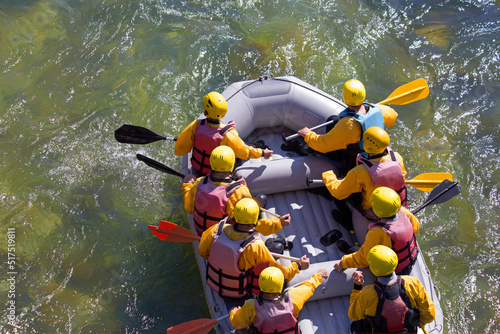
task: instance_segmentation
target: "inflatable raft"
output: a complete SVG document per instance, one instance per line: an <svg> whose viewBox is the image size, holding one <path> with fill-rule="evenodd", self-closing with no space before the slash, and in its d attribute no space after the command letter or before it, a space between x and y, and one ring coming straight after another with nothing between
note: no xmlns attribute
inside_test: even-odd
<svg viewBox="0 0 500 334"><path fill-rule="evenodd" d="M279 233L295 244L291 251L285 251L285 255L295 257L308 256L311 266L294 277L289 286L307 279L321 267L330 271L330 277L319 286L300 313L299 324L303 334L322 333L349 333L350 321L347 314L352 286L351 276L354 269L349 269L342 273L335 271L332 265L344 255L334 244L326 247L320 243L320 238L333 229L341 230L344 240L351 244L355 242L356 237L335 221L331 214L332 209L336 208L334 201L326 196L321 184L308 184L307 179L319 179L325 170L334 170L338 175L338 167L318 154L305 155L289 150L283 143L283 135L289 136L305 126L310 128L323 123L332 115L337 115L345 108L345 104L322 91L294 77L261 78L257 80L232 83L222 94L227 100L229 108L222 122L234 121L239 135L248 145L256 145L261 140L275 152L270 160L254 159L238 161L234 174L244 177L253 196L267 194L266 210L281 215L290 213L292 223ZM443 316L437 291L421 252L411 274L422 282L435 303L436 319L425 327L429 333L443 333ZM206 298L213 319L227 314L232 307L242 305L244 300L222 298L205 284ZM214 327L217 333L243 333L247 331L235 330L226 318ZM206 270L206 261L197 255L200 273L204 283ZM189 155L182 158L181 173L188 174L190 169ZM354 224L359 227L365 224L361 215L353 214ZM366 267L364 273L366 284L373 280L373 276ZM192 216L188 215L192 231L194 231ZM288 260L279 259L282 264L289 264ZM199 242L194 242L196 255ZM324 128L315 132L324 133ZM365 237L358 234L359 240Z"/></svg>

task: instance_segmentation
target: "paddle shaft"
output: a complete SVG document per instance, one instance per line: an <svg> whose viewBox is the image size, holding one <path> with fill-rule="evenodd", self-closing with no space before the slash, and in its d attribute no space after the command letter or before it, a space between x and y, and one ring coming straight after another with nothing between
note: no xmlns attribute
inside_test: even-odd
<svg viewBox="0 0 500 334"><path fill-rule="evenodd" d="M319 125L315 126L309 129L312 131L313 131L320 128L327 126L334 123L334 120L333 120L326 122ZM285 141L288 141L297 137L301 135L297 133L292 135L285 137Z"/></svg>
<svg viewBox="0 0 500 334"><path fill-rule="evenodd" d="M156 226L150 225L149 228L159 239L161 234L166 235L178 237L177 239L173 240L168 240L166 241L181 242L186 242L199 241L201 237L190 230L173 223L165 221L161 221L160 226ZM298 262L300 259L298 258L271 252L274 257L282 258ZM160 227L164 225L164 228Z"/></svg>
<svg viewBox="0 0 500 334"><path fill-rule="evenodd" d="M436 186L446 179L452 181L452 175L449 173L423 173L410 180L405 180L405 183L413 186L422 191L428 192L432 190ZM324 181L321 179L312 179L308 176L306 180L306 183L308 187L312 184L324 184Z"/></svg>
<svg viewBox="0 0 500 334"><path fill-rule="evenodd" d="M434 204L438 204L448 200L449 199L460 193L461 189L457 182L452 182L446 179L441 182L432 190L424 203L411 212L415 214L423 209L428 206ZM324 183L323 180L315 180L308 177L306 181L308 185L312 183Z"/></svg>

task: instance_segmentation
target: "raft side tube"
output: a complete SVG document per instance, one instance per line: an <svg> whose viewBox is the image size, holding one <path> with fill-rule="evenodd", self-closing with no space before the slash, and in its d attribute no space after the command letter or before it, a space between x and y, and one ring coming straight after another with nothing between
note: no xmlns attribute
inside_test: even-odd
<svg viewBox="0 0 500 334"><path fill-rule="evenodd" d="M329 277L327 280L323 280L322 284L316 289L312 297L308 301L324 299L334 297L349 296L353 290L354 284L352 280L352 275L354 271L358 270L362 271L365 283L365 285L371 284L375 279L375 277L368 268L357 269L353 268L346 269L344 272L340 272L334 269L334 264L340 260L334 260L332 261L320 262L311 264L307 270L300 271L300 273L295 275L294 278L287 284L288 288L307 280L320 269L326 269L329 273Z"/></svg>
<svg viewBox="0 0 500 334"><path fill-rule="evenodd" d="M337 173L337 167L330 162L318 156L303 156L292 159L287 158L264 160L258 165L247 161L235 169L234 174L237 177L244 177L253 197L257 194L266 194L279 193L313 188L324 187L324 184L313 183L308 186L307 181L307 177L314 179L322 179L322 173L328 170L333 170Z"/></svg>
<svg viewBox="0 0 500 334"><path fill-rule="evenodd" d="M295 132L306 126L311 127L324 123L332 115L337 115L346 107L341 102L328 94L294 77L283 77L278 79L271 78L263 81L248 81L235 83L229 86L222 94L228 101L228 111L222 120L225 123L234 121L240 138L245 139L258 128L283 127ZM317 133L322 133L325 129L320 129Z"/></svg>

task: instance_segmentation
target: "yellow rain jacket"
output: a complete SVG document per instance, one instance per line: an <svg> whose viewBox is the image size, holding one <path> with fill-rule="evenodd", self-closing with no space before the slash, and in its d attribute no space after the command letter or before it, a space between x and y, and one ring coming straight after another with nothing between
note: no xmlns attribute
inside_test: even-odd
<svg viewBox="0 0 500 334"><path fill-rule="evenodd" d="M360 164L349 171L345 177L341 180L338 180L336 176L332 170L324 172L322 176L324 182L331 195L340 200L346 199L350 194L358 192L362 192L362 209L366 210L371 208L370 200L370 195L376 188L373 183L369 173L364 164ZM407 173L404 166L403 159L397 152L394 152L397 160L401 163L401 169L404 177L406 177ZM391 158L388 154L382 157L374 159L369 159L375 162L383 162Z"/></svg>
<svg viewBox="0 0 500 334"><path fill-rule="evenodd" d="M288 289L293 305L295 319L298 318L300 311L307 300L313 295L314 291L322 282L321 274L315 273L309 280L305 281L297 287L292 287ZM256 316L255 303L255 299L248 299L240 309L231 310L229 319L234 328L239 329L246 328L253 324L257 321Z"/></svg>
<svg viewBox="0 0 500 334"><path fill-rule="evenodd" d="M353 253L344 255L341 260L342 266L345 268L363 268L368 267L367 255L371 248L376 245L384 245L392 249L392 241L390 237L381 227L375 226L367 232L365 240L359 250ZM410 211L403 207L400 207L401 211L405 213L408 217L413 227L413 234L416 235L419 231L420 225L418 220Z"/></svg>
<svg viewBox="0 0 500 334"><path fill-rule="evenodd" d="M246 145L240 137L235 129L230 129L225 135L220 144L228 146L232 149L237 157L244 160L252 158L253 159L262 157L263 153L262 149ZM180 133L175 144L175 154L178 156L189 153L193 149L196 128L199 121L197 118ZM219 125L208 124L213 127L218 127ZM220 126L225 126L222 122Z"/></svg>
<svg viewBox="0 0 500 334"><path fill-rule="evenodd" d="M320 135L317 134L313 131L309 132L304 138L305 142L313 149L321 153L325 153L342 149L346 149L349 144L359 143L362 135L362 128L359 122L351 117L342 117L337 123L328 133Z"/></svg>
<svg viewBox="0 0 500 334"><path fill-rule="evenodd" d="M362 128L359 122L351 117L342 117L337 123L327 134L319 135L312 131L305 136L304 140L311 148L321 153L325 153L347 148L349 144L359 143L362 137ZM380 107L382 113L384 118L385 127L391 127L393 126L398 115L392 108L382 105L377 104L376 106Z"/></svg>
<svg viewBox="0 0 500 334"><path fill-rule="evenodd" d="M426 324L432 322L435 317L435 307L431 298L427 293L423 285L417 278L411 276L401 275L405 282L404 285L405 288L413 309L417 309L420 311L421 323ZM353 289L350 298L350 304L348 312L349 318L354 321L364 319L368 316L375 316L379 298L373 284L364 286L362 290Z"/></svg>
<svg viewBox="0 0 500 334"><path fill-rule="evenodd" d="M289 282L300 271L296 262L292 262L289 266L282 266L276 261L267 248L262 240L258 239L251 243L242 253L238 261L238 268L243 271L246 271L255 266L262 263L269 263L269 266L277 267L281 270L285 277ZM213 235L217 232L218 224L216 224L209 228L202 234L198 250L199 254L205 259L208 259L213 241ZM236 231L230 224L226 224L223 231L230 240L244 240L248 237L248 233Z"/></svg>

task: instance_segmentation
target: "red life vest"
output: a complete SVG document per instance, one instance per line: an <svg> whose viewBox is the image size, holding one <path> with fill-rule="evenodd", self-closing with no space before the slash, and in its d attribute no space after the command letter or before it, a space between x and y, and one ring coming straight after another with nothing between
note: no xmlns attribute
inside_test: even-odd
<svg viewBox="0 0 500 334"><path fill-rule="evenodd" d="M209 174L211 170L210 161L210 155L214 148L218 147L227 132L234 127L234 123L230 121L228 125L215 127L210 126L206 118L199 121L196 126L193 150L192 152L191 163L194 169L195 170L203 175Z"/></svg>
<svg viewBox="0 0 500 334"><path fill-rule="evenodd" d="M416 333L416 326L420 321L420 314L418 310L413 310L404 286L404 279L399 275L396 282L388 285L384 285L377 281L373 283L379 299L375 316L369 318L373 333Z"/></svg>
<svg viewBox="0 0 500 334"><path fill-rule="evenodd" d="M241 298L245 296L250 289L248 277L248 274L238 268L238 261L241 254L249 245L259 238L257 231L252 233L244 240L232 240L227 237L223 230L224 226L227 222L229 218L225 217L219 224L217 231L214 235L207 264L206 279L208 285L221 296L236 298Z"/></svg>
<svg viewBox="0 0 500 334"><path fill-rule="evenodd" d="M217 180L210 175L206 175L198 184L195 199L193 217L196 232L200 235L208 228L219 222L227 216L226 211L226 206L229 198L236 188L247 184L243 178L218 186L213 183L222 180Z"/></svg>
<svg viewBox="0 0 500 334"><path fill-rule="evenodd" d="M294 315L293 303L287 289L280 296L278 301L272 301L263 299L261 295L254 297L256 314L256 322L253 326L256 334L285 334L299 333L298 322Z"/></svg>
<svg viewBox="0 0 500 334"><path fill-rule="evenodd" d="M401 204L406 207L408 206L407 192L406 190L405 181L401 167L401 163L397 159L393 150L388 147L386 152L391 156L383 162L376 162L372 160L364 157L360 154L358 154L357 159L358 164L362 163L366 168L369 173L374 186L378 187L383 186L391 188L398 193L401 199Z"/></svg>
<svg viewBox="0 0 500 334"><path fill-rule="evenodd" d="M390 237L392 241L392 248L396 253L398 257L398 265L395 271L397 275L399 273L404 269L412 265L416 262L418 253L418 246L413 231L413 227L407 215L403 212L400 209L393 220L389 220L383 219L378 222L369 224L368 229L369 230L376 226L381 227Z"/></svg>

